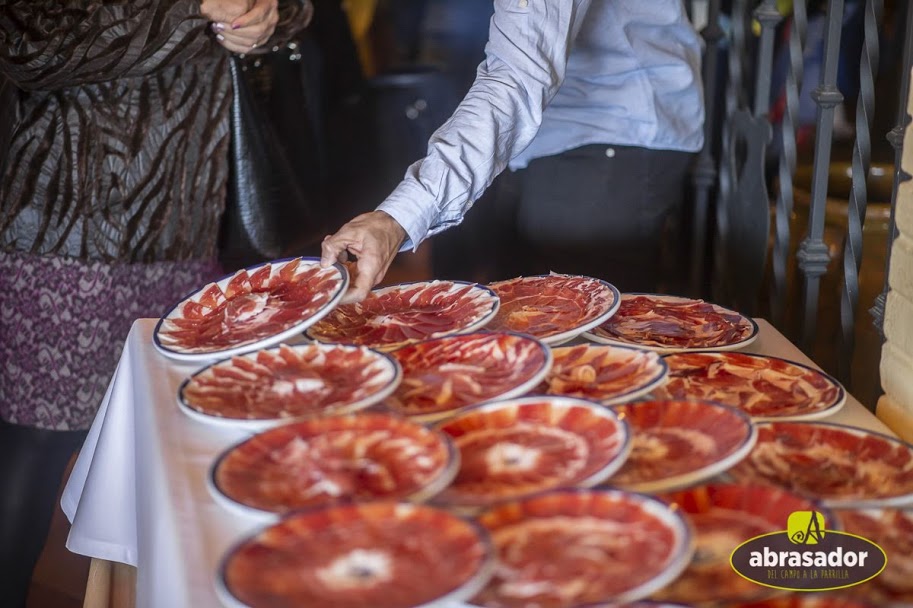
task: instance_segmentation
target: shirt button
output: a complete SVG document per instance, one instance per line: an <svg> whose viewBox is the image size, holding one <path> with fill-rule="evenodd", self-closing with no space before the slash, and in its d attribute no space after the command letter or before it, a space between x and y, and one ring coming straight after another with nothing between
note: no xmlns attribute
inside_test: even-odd
<svg viewBox="0 0 913 608"><path fill-rule="evenodd" d="M615 156L616 152L612 147L606 149L605 153L608 158L612 158Z"/></svg>
<svg viewBox="0 0 913 608"><path fill-rule="evenodd" d="M518 6L521 8L527 8L528 6L528 0L519 0L518 2Z"/></svg>

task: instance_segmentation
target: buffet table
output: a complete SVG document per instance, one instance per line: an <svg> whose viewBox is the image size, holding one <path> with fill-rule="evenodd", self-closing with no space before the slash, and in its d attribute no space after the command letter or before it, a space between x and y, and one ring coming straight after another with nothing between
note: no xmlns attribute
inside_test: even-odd
<svg viewBox="0 0 913 608"><path fill-rule="evenodd" d="M215 502L206 488L206 477L215 456L250 433L215 427L193 420L177 409L176 396L180 383L199 366L177 364L159 355L151 345L155 319L137 320L129 334L120 362L63 494L62 507L72 524L67 546L72 551L95 558L87 592L87 605L122 605L134 603L140 607L219 606L213 583L222 555L234 543L263 524L226 511ZM759 320L760 337L744 351L777 356L812 365L811 361L765 320ZM824 420L892 434L880 421L851 396L842 410ZM107 561L136 566L135 593L127 598L109 593L106 585L133 585L129 573L119 584Z"/></svg>

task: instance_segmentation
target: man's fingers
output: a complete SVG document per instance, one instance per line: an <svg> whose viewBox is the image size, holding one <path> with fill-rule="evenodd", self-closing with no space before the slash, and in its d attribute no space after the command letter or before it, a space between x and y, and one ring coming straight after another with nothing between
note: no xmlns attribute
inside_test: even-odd
<svg viewBox="0 0 913 608"><path fill-rule="evenodd" d="M343 241L331 236L324 239L321 245L321 267L328 267L332 265L343 256L346 255L346 247Z"/></svg>
<svg viewBox="0 0 913 608"><path fill-rule="evenodd" d="M359 302L363 300L367 297L374 285L372 281L373 274L365 274L359 270L350 288L343 298L342 303L350 303Z"/></svg>

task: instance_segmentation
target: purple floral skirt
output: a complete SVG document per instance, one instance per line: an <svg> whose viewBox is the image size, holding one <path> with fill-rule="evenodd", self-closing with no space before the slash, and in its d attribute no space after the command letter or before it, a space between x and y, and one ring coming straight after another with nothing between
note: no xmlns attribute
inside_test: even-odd
<svg viewBox="0 0 913 608"><path fill-rule="evenodd" d="M180 299L221 274L218 262L166 262L146 264L114 264L55 257L0 252L0 418L12 423L56 430L81 430L89 427L103 398L131 326L137 318L159 317Z"/></svg>

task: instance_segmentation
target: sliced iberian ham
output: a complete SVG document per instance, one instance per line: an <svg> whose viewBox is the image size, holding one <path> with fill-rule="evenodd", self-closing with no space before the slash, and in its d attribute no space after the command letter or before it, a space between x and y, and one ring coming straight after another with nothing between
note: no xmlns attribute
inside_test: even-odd
<svg viewBox="0 0 913 608"><path fill-rule="evenodd" d="M575 346L556 348L552 351L554 360L551 370L539 392L587 399L609 405L634 399L651 391L664 382L668 373L668 366L656 353L628 347L579 344Z"/></svg>
<svg viewBox="0 0 913 608"><path fill-rule="evenodd" d="M843 590L842 593L860 598L883 605L897 605L913 603L913 512L896 509L867 509L865 510L839 510L834 513L842 523L845 531L873 541L885 551L888 559L884 571L871 581Z"/></svg>
<svg viewBox="0 0 913 608"><path fill-rule="evenodd" d="M297 258L287 261L269 263L243 270L201 289L174 307L156 326L154 340L156 347L165 355L177 358L192 359L245 352L273 344L301 332L309 325L317 320L339 301L348 283L348 276L341 264L321 269L318 260Z"/></svg>
<svg viewBox="0 0 913 608"><path fill-rule="evenodd" d="M227 421L275 423L317 415L346 413L369 406L384 398L394 390L400 377L397 363L387 355L362 347L337 345L305 344L258 351L214 364L191 376L180 388L179 399L186 410L209 422Z"/></svg>
<svg viewBox="0 0 913 608"><path fill-rule="evenodd" d="M495 319L489 324L488 329L496 331L514 331L531 335L549 344L557 344L567 341L605 321L617 310L619 303L619 292L615 287L602 280L583 276L555 274L539 276L522 277L490 284L501 300L501 307Z"/></svg>
<svg viewBox="0 0 913 608"><path fill-rule="evenodd" d="M471 602L489 608L569 608L592 602L629 601L645 597L678 576L690 559L691 547L688 529L680 514L671 510L661 501L642 495L618 491L565 491L557 491L495 507L479 516L479 522L490 531L498 558L495 573L487 587Z"/></svg>
<svg viewBox="0 0 913 608"><path fill-rule="evenodd" d="M212 480L216 490L234 502L257 510L280 514L304 508L343 502L375 500L423 500L438 492L452 480L458 465L453 447L445 436L413 422L389 415L369 413L359 415L314 419L278 427L259 434L230 449L219 458L213 468Z"/></svg>
<svg viewBox="0 0 913 608"><path fill-rule="evenodd" d="M846 398L845 390L834 378L820 371L801 364L770 356L739 353L709 353L680 353L666 356L665 360L670 369L668 381L654 392L655 397L669 399L693 399L715 401L737 407L756 419L804 419L821 417L835 413L844 405Z"/></svg>
<svg viewBox="0 0 913 608"><path fill-rule="evenodd" d="M498 308L498 297L489 289L475 284L449 281L431 281L397 285L375 290L362 302L339 306L321 321L310 328L307 335L318 341L363 345L387 350L425 339L466 332L482 327L492 319Z"/></svg>
<svg viewBox="0 0 913 608"><path fill-rule="evenodd" d="M607 321L588 333L587 337L598 342L628 344L668 352L715 349L720 350L745 347L757 337L758 327L754 321L734 311L701 300L653 294L622 294L619 311Z"/></svg>
<svg viewBox="0 0 913 608"><path fill-rule="evenodd" d="M749 417L736 409L712 402L651 400L616 406L615 410L626 420L632 431L632 451L625 463L608 481L609 485L642 492L667 491L699 483L725 471L745 457L755 444L756 433Z"/></svg>
<svg viewBox="0 0 913 608"><path fill-rule="evenodd" d="M473 407L439 424L438 428L450 437L460 452L460 470L454 482L440 494L437 500L457 507L472 508L559 487L595 485L609 476L621 465L629 450L629 434L627 426L614 412L598 404L570 398L550 396L537 396L495 402Z"/></svg>
<svg viewBox="0 0 913 608"><path fill-rule="evenodd" d="M461 408L499 398L505 398L522 394L539 383L548 371L552 360L548 347L533 338L512 333L477 333L444 337L405 346L391 353L399 362L403 371L403 380L393 395L384 402L386 406L398 412L416 419L426 421L442 418Z"/></svg>
<svg viewBox="0 0 913 608"><path fill-rule="evenodd" d="M488 537L479 526L445 511L422 505L376 502L354 505L342 505L294 514L243 541L230 551L222 566L218 590L236 605L259 607L331 608L411 608L437 602L461 602L477 592L491 575L491 553Z"/></svg>
<svg viewBox="0 0 913 608"><path fill-rule="evenodd" d="M849 426L816 422L770 422L758 424L758 441L748 457L729 472L735 479L744 483L763 483L785 488L800 494L821 500L825 505L833 507L913 506L913 446L896 438Z"/></svg>
<svg viewBox="0 0 913 608"><path fill-rule="evenodd" d="M663 498L684 513L696 532L696 548L690 564L682 575L655 595L654 599L700 605L706 602L757 600L777 592L749 581L735 572L730 565L730 556L737 546L756 536L785 529L789 515L795 511L821 511L814 502L777 488L759 486L722 484L701 486L685 491L664 495ZM832 527L832 520L828 519L828 527Z"/></svg>

